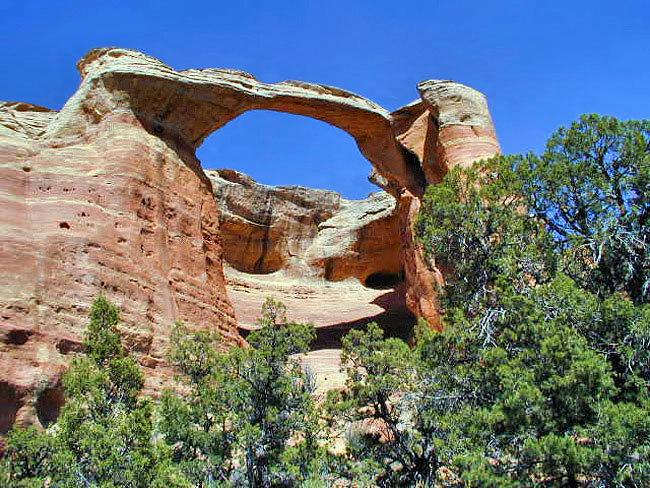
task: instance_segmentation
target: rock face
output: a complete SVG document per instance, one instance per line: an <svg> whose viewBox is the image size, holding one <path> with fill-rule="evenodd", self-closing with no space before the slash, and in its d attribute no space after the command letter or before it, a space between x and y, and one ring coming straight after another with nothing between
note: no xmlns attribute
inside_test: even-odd
<svg viewBox="0 0 650 488"><path fill-rule="evenodd" d="M485 95L467 86L449 80L428 80L417 85L421 98L392 113L392 125L395 137L412 158L416 160L426 180L425 185L439 183L448 171L455 166L469 167L473 162L500 154L500 148ZM413 237L413 225L420 207L420 193L404 188L399 199L401 222L404 266L406 278L406 298L408 308L415 314L426 319L432 327L439 328L441 324L435 288L444 281L442 274L437 270L434 263L426 264L422 248Z"/></svg>
<svg viewBox="0 0 650 488"><path fill-rule="evenodd" d="M272 187L259 184L244 174L230 170L206 171L212 182L220 214L220 227L224 242L224 259L228 293L242 331L255 328L261 305L267 296L272 296L286 304L292 320L313 323L318 330L314 350L301 359L316 374L317 394L330 388L343 386L345 378L340 369L341 338L350 328L374 321L380 323L389 334L407 336L415 320L406 306L400 226L401 222L394 197L386 192L375 193L363 200L346 200L334 192L295 186Z"/></svg>
<svg viewBox="0 0 650 488"><path fill-rule="evenodd" d="M14 421L47 423L60 406L60 380L69 354L79 349L91 303L101 292L121 307L124 338L145 369L148 389L158 390L170 373L165 361L169 333L175 321L182 320L197 328L204 327L219 330L227 343L240 343L233 310L227 298L221 264L222 251L216 206L210 181L205 177L191 151L174 146L146 132L131 113L110 112L84 134L63 139L49 134L61 114L28 107L4 104L0 137L0 191L3 230L0 237L0 413L0 432L6 432Z"/></svg>
<svg viewBox="0 0 650 488"><path fill-rule="evenodd" d="M339 370L342 337L353 327L361 327L370 322L376 322L383 328L387 336L409 338L415 321L413 314L406 307L404 282L388 284L371 288L354 278L337 281L330 281L320 278L297 277L282 271L261 275L243 273L226 265L225 269L229 297L235 309L242 333L255 328L261 305L269 295L286 304L290 321L311 322L316 328L316 339L310 352L301 359L315 374L319 393L330 388L343 386L345 377Z"/></svg>
<svg viewBox="0 0 650 488"><path fill-rule="evenodd" d="M288 275L295 277L323 278L329 281L339 281L353 277L364 283L370 278L371 283L379 274L395 276L397 281L402 273L399 220L395 211L396 201L388 192L378 192L363 200L355 201L344 199L336 192L293 186L273 187L259 184L244 174L230 170L206 171L212 182L220 214L220 225L224 243L224 258L229 265L242 272L254 274L266 274L282 270Z"/></svg>
<svg viewBox="0 0 650 488"><path fill-rule="evenodd" d="M266 84L241 71L215 69L176 71L156 59L124 48L94 49L78 63L83 82L60 112L23 103L0 102L0 198L2 202L0 253L0 436L15 422L47 424L56 418L63 399L60 380L70 354L79 350L91 302L101 292L121 307L125 341L145 369L149 391L157 391L171 373L165 358L169 332L176 319L195 327L220 331L225 345L242 343L234 313L242 324L252 323L252 307L268 290L280 290L291 303L293 296L301 318L314 320L321 326L338 326L376 317L389 317L392 324L402 324L414 314L440 326L434 283L443 279L432 264L426 263L412 230L425 186L437 183L451 167L493 155L499 148L484 95L455 82L430 80L419 85L421 99L391 114L365 98L337 88L295 81ZM361 201L349 201L332 192L294 187L266 187L235 171L204 172L194 152L208 135L244 112L260 108L315 117L350 133L374 168L370 179L386 190Z"/></svg>
<svg viewBox="0 0 650 488"><path fill-rule="evenodd" d="M428 80L417 85L422 98L392 113L396 139L419 160L428 184L438 183L451 168L458 165L467 166L477 160L490 157L500 152L500 148L485 96L472 88L452 81L440 80Z"/></svg>

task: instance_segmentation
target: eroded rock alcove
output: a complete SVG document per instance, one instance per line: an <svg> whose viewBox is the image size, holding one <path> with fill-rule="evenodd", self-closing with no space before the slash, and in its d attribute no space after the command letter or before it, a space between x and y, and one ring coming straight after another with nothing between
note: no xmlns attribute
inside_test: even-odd
<svg viewBox="0 0 650 488"><path fill-rule="evenodd" d="M220 213L220 229L224 242L224 267L229 298L234 307L242 334L254 327L263 301L269 295L287 304L291 319L315 323L318 330L313 352L304 359L316 374L319 385L324 388L340 385L344 377L339 373L340 339L349 329L373 321L379 322L390 334L406 337L416 320L405 304L404 270L400 240L400 223L395 197L384 191L374 193L364 200L347 200L335 192L295 186L273 187L259 184L244 174L230 170L209 171L205 172L211 180Z"/></svg>
<svg viewBox="0 0 650 488"><path fill-rule="evenodd" d="M397 329L419 316L439 328L435 283L441 279L433 263L426 264L411 230L426 186L437 183L450 167L493 155L500 151L484 95L470 88L450 81L429 80L418 85L420 99L392 113L365 98L337 88L296 81L266 84L241 71L213 69L176 71L156 59L128 49L106 48L92 50L77 64L83 81L60 112L24 103L0 102L0 198L2 202L0 246L0 380L4 400L0 407L1 428L5 431L12 422L50 424L61 405L61 377L70 355L79 350L91 302L102 292L121 308L123 338L146 372L148 391L157 392L173 373L166 360L169 333L175 320L221 332L225 346L244 342L240 330L251 326L264 296L274 294L285 301L294 319L312 320L321 328L317 350L335 350L337 330L371 319L385 319ZM361 152L373 165L372 181L385 190L362 201L347 201L335 193L295 187L266 187L235 171L204 172L194 152L207 136L247 110L278 110L312 117L338 127L354 137ZM330 357L319 358L316 350L311 361L331 367Z"/></svg>

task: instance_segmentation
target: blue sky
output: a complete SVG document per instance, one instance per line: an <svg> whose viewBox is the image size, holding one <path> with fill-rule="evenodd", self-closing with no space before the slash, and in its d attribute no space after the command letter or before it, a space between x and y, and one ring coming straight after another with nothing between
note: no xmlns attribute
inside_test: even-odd
<svg viewBox="0 0 650 488"><path fill-rule="evenodd" d="M333 85L353 91L393 110L417 98L416 83L429 78L452 79L486 92L504 153L540 151L551 132L587 112L613 115L621 119L650 118L650 0L457 0L239 1L57 1L0 0L0 100L29 102L59 109L80 83L75 63L91 47L118 46L137 49L159 58L176 69L214 67L243 69L268 82L296 79ZM371 165L361 156L351 136L320 121L279 113L256 111L245 114L212 135L197 153L206 168L237 168L268 184L297 184L337 190L349 198L361 198L375 188L366 181Z"/></svg>

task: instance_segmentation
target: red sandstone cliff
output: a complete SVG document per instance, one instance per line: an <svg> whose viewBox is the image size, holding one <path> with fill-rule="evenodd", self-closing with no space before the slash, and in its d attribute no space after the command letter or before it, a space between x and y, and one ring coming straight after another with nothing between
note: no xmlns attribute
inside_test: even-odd
<svg viewBox="0 0 650 488"><path fill-rule="evenodd" d="M134 51L110 48L93 50L79 62L82 84L60 112L21 103L0 103L0 198L2 203L0 253L0 435L15 421L48 423L55 417L62 400L59 382L69 354L78 350L91 301L101 292L121 307L125 340L145 368L149 389L157 390L171 373L164 359L169 330L175 320L221 332L226 343L241 343L223 275L224 256L234 269L250 273L282 272L291 277L307 275L323 280L356 280L363 285L373 274L398 274L405 279L389 300L368 292L368 305L400 308L402 304L437 328L439 319L434 283L442 277L426 264L411 231L425 186L437 183L450 167L493 155L500 150L484 96L472 89L452 82L430 80L419 85L421 100L391 114L367 99L340 89L302 82L264 84L245 72L210 69L178 72L155 59ZM208 135L245 111L257 109L283 111L317 118L349 132L375 169L371 179L390 193L367 203L348 203L335 194L292 188L271 189L246 183L243 178L206 176L194 151ZM354 302L354 288L346 288L339 303ZM361 312L342 307L339 323ZM244 213L242 201L254 202Z"/></svg>

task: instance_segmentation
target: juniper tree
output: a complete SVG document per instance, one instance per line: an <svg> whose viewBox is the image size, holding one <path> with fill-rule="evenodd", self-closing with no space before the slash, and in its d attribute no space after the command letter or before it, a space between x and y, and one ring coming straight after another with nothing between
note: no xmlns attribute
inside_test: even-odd
<svg viewBox="0 0 650 488"><path fill-rule="evenodd" d="M249 347L232 347L225 350L218 336L207 332L192 333L180 324L173 337L174 348L172 357L184 375L190 390L186 397L167 392L162 401L162 430L165 440L174 447L174 458L198 486L241 486L260 487L288 485L310 477L310 463L315 458L310 455L318 450L314 437L317 431L317 421L311 396L313 384L293 355L306 352L315 335L312 325L287 322L285 306L269 298L263 306L258 328L247 336Z"/></svg>
<svg viewBox="0 0 650 488"><path fill-rule="evenodd" d="M32 428L24 430L17 428L9 435L7 457L3 462L9 486L96 487L174 487L183 488L188 486L183 477L168 461L165 448L153 441L153 403L149 398L139 398L144 382L144 377L137 364L122 345L117 327L119 320L119 310L101 295L93 304L84 340L84 353L72 359L69 369L64 376L65 404L56 423L44 432Z"/></svg>
<svg viewBox="0 0 650 488"><path fill-rule="evenodd" d="M550 140L543 156L501 157L478 163L471 170L454 169L440 185L428 188L418 231L428 251L450 272L443 298L448 307L445 318L446 330L440 334L429 333L419 346L421 365L430 372L421 390L429 401L430 422L449 427L439 451L445 464L453 470L452 482L470 486L589 485L641 486L648 483L650 439L648 427L648 342L650 327L647 304L647 246L648 122L618 122L614 119L587 115L567 129L560 129Z"/></svg>

